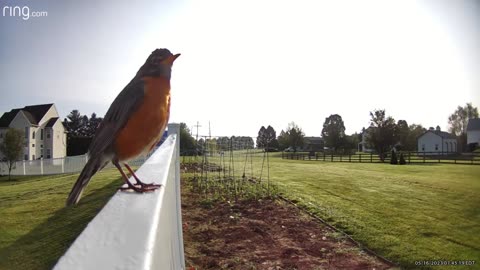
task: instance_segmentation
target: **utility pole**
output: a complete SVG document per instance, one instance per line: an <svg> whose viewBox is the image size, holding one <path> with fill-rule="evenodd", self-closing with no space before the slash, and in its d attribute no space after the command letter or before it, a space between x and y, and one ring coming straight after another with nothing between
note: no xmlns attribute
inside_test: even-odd
<svg viewBox="0 0 480 270"><path fill-rule="evenodd" d="M202 126L200 125L199 124L198 120L196 125L193 126L196 127L196 141L198 141L198 128Z"/></svg>

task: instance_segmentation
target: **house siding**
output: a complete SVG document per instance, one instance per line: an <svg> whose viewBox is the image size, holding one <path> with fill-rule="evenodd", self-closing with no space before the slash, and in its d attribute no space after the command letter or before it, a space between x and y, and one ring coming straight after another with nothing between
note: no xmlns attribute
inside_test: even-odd
<svg viewBox="0 0 480 270"><path fill-rule="evenodd" d="M467 131L467 144L476 143L480 144L480 130L475 130L471 131Z"/></svg>
<svg viewBox="0 0 480 270"><path fill-rule="evenodd" d="M25 158L23 156L27 155L30 160L35 153L35 147L32 146L32 139L31 141L32 136L33 128L32 130L31 124L22 112L19 112L14 118L11 123L10 122L9 128L13 128L18 129L22 131L22 133L25 132L25 128L27 128L27 135L28 135L25 139L24 152L22 156L21 159ZM3 154L2 157L3 159Z"/></svg>
<svg viewBox="0 0 480 270"><path fill-rule="evenodd" d="M428 131L422 135L418 138L417 145L417 152L430 152L431 154L442 153L452 153L457 151L457 144L455 139L447 139L440 136L432 132Z"/></svg>
<svg viewBox="0 0 480 270"><path fill-rule="evenodd" d="M67 146L65 129L60 120L57 120L57 121L50 130L51 132L51 136L49 144L51 151L52 158L56 158L65 157L66 155L66 144Z"/></svg>

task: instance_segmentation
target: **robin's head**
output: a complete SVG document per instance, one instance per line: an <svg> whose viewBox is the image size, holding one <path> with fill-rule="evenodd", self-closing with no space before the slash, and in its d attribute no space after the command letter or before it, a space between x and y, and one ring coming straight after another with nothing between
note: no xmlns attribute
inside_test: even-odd
<svg viewBox="0 0 480 270"><path fill-rule="evenodd" d="M145 63L140 69L137 74L137 75L141 77L148 76L152 76L156 77L161 76L170 79L171 73L171 68L175 60L180 54L173 55L168 49L155 49L150 55L147 59Z"/></svg>

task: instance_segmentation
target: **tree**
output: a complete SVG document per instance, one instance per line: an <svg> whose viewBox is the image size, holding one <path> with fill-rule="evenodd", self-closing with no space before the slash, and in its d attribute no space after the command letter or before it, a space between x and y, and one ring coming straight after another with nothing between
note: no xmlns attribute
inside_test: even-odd
<svg viewBox="0 0 480 270"><path fill-rule="evenodd" d="M64 123L66 127L68 133L68 137L74 137L83 136L85 133L88 122L88 116L86 120L85 117L81 115L79 111L75 109L71 111L69 115L64 119Z"/></svg>
<svg viewBox="0 0 480 270"><path fill-rule="evenodd" d="M466 133L467 126L468 120L474 118L478 118L479 116L478 107L473 107L472 103L467 103L464 107L458 106L454 113L450 115L448 119L449 127L449 131L453 134L459 136Z"/></svg>
<svg viewBox="0 0 480 270"><path fill-rule="evenodd" d="M367 135L366 140L369 145L376 150L383 163L385 157L384 153L388 151L396 144L397 140L395 136L395 132L396 128L395 120L391 117L386 117L385 110L375 110L369 113L371 117L370 124L371 129L367 129Z"/></svg>
<svg viewBox="0 0 480 270"><path fill-rule="evenodd" d="M184 155L189 155L196 154L197 143L191 134L189 129L185 123L180 123L180 152Z"/></svg>
<svg viewBox="0 0 480 270"><path fill-rule="evenodd" d="M341 116L337 114L333 114L326 118L323 127L321 134L326 146L329 147L336 149L340 148L344 144L345 140L345 128L344 123Z"/></svg>
<svg viewBox="0 0 480 270"><path fill-rule="evenodd" d="M304 144L304 139L305 135L300 127L298 127L294 122L290 122L288 126L287 130L284 135L285 137L286 135L286 142L288 146L293 148L294 152L296 152L298 148L303 146Z"/></svg>
<svg viewBox="0 0 480 270"><path fill-rule="evenodd" d="M96 131L103 119L102 117L97 117L96 113L92 113L90 119L87 115L83 115L77 110L72 110L68 116L64 120L64 124L66 128L68 137L67 144L67 155L81 155L87 152L92 139L95 135Z"/></svg>
<svg viewBox="0 0 480 270"><path fill-rule="evenodd" d="M397 139L401 149L406 149L407 141L409 134L410 130L408 124L406 120L399 120L396 125L395 136Z"/></svg>
<svg viewBox="0 0 480 270"><path fill-rule="evenodd" d="M86 125L85 132L84 136L88 137L92 137L95 135L96 131L103 119L102 117L97 117L96 113L92 113L90 118L88 119L87 117L86 122L87 122ZM86 116L83 117L84 121L83 119L84 122Z"/></svg>
<svg viewBox="0 0 480 270"><path fill-rule="evenodd" d="M464 107L458 106L454 113L449 116L448 121L449 127L449 131L457 136L459 140L459 145L463 150L467 141L466 129L467 129L468 120L474 118L478 118L479 116L478 108L473 106L472 103L467 103Z"/></svg>
<svg viewBox="0 0 480 270"><path fill-rule="evenodd" d="M264 126L261 127L258 133L257 139L256 142L258 148L278 148L278 142L276 138L276 132L270 125L266 128L266 130Z"/></svg>
<svg viewBox="0 0 480 270"><path fill-rule="evenodd" d="M289 147L288 142L288 137L285 131L283 130L281 130L280 134L277 139L279 146L279 150L283 150Z"/></svg>
<svg viewBox="0 0 480 270"><path fill-rule="evenodd" d="M6 133L3 141L0 145L0 150L5 157L7 163L9 174L9 181L11 178L11 170L15 167L16 161L20 159L23 151L24 143L24 135L22 131L17 129L9 128Z"/></svg>
<svg viewBox="0 0 480 270"><path fill-rule="evenodd" d="M361 134L355 133L351 135L345 135L344 141L341 147L342 148L343 148L345 152L351 152L353 149L354 153L358 148L358 144L360 143L361 139Z"/></svg>
<svg viewBox="0 0 480 270"><path fill-rule="evenodd" d="M425 132L426 130L422 125L416 124L412 124L408 127L409 131L404 145L402 146L403 150L412 151L417 151L417 138Z"/></svg>

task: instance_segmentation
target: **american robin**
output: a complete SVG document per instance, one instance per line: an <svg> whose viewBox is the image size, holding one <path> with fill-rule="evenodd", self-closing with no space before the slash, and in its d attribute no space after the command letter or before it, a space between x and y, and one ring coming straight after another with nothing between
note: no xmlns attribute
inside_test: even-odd
<svg viewBox="0 0 480 270"><path fill-rule="evenodd" d="M170 107L170 86L171 68L175 60L180 54L173 55L168 49L157 49L150 54L145 63L130 82L119 94L111 105L99 126L88 150L89 158L87 163L80 174L67 199L67 205L77 204L83 191L94 174L103 168L111 161L119 171L128 187L123 189L131 189L140 193L157 189L160 185L143 183L135 174L126 161L150 151L160 139L168 122ZM121 162L136 180L136 185L132 184L122 169Z"/></svg>

